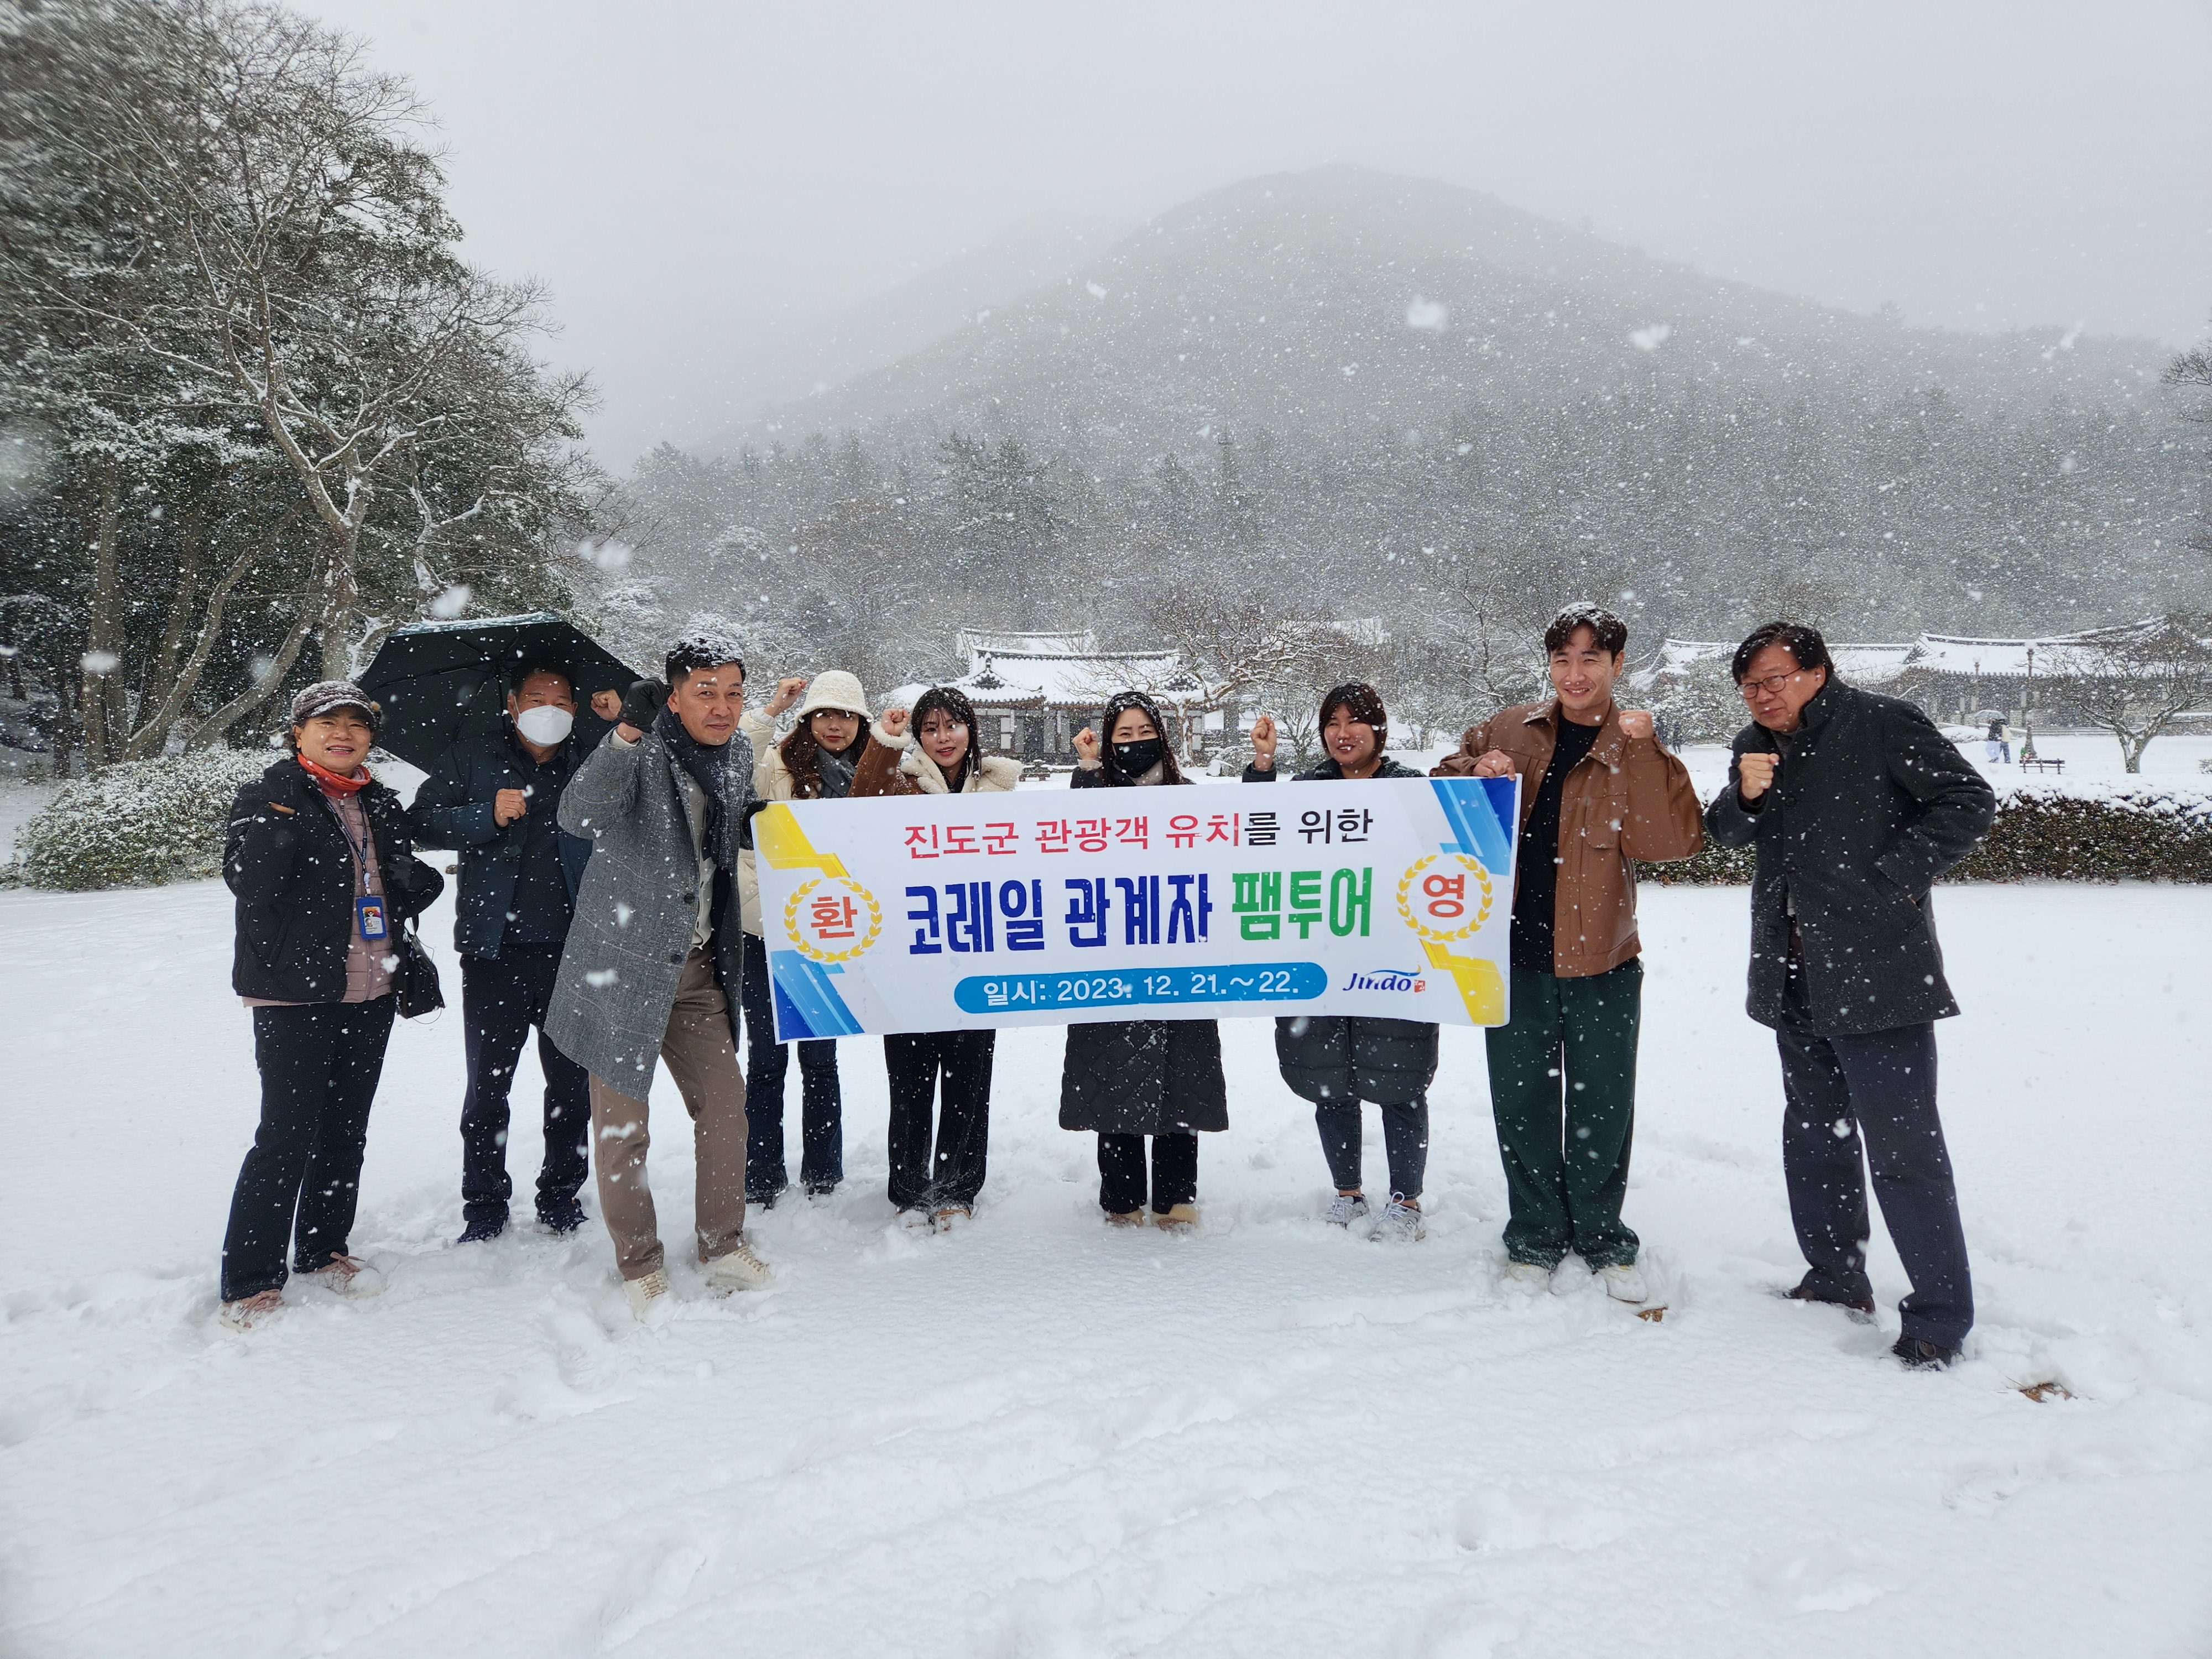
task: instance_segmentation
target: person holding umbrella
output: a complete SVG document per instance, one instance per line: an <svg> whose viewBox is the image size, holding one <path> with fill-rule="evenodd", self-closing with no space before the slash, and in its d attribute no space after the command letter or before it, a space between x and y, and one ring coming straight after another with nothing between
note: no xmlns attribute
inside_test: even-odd
<svg viewBox="0 0 2212 1659"><path fill-rule="evenodd" d="M462 968L467 1085L461 1112L463 1243L495 1239L507 1228L512 1186L505 1161L514 1070L532 1026L539 1028L538 1058L544 1079L544 1154L536 1188L537 1218L556 1234L573 1231L585 1218L577 1194L589 1171L586 1144L590 1112L588 1074L544 1034L544 1026L591 843L561 829L558 805L580 758L574 736L578 701L566 665L526 661L513 676L501 732L463 737L441 753L417 791L410 816L419 844L460 853L454 941Z"/></svg>
<svg viewBox="0 0 2212 1659"><path fill-rule="evenodd" d="M252 1012L255 1056L261 1083L260 1121L235 1182L222 1255L222 1321L243 1332L281 1310L289 1243L294 1270L344 1296L374 1287L374 1271L349 1251L370 1110L399 1000L394 982L411 969L416 948L404 927L442 891L442 878L412 854L407 818L396 794L362 764L380 724L380 710L358 684L326 680L307 687L292 700L289 755L239 788L229 815L222 869L236 900L233 988Z"/></svg>

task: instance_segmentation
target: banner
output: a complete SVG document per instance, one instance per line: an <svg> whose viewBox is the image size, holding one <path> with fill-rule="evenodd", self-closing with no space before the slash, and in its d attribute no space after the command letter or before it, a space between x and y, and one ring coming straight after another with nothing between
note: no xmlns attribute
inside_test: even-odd
<svg viewBox="0 0 2212 1659"><path fill-rule="evenodd" d="M967 793L771 804L752 821L778 1040L1118 1019L1344 1014L1471 1024L1504 1024L1518 782L1508 777Z"/></svg>

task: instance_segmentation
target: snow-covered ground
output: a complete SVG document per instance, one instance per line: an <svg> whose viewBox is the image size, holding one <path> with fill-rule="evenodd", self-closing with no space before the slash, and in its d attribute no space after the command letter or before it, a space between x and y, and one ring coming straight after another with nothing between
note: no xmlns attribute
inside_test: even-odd
<svg viewBox="0 0 2212 1659"><path fill-rule="evenodd" d="M1741 1016L1742 890L1646 890L1648 988L1639 1148L1629 1209L1671 1304L1663 1323L1638 1322L1569 1270L1553 1295L1510 1293L1495 1282L1504 1203L1477 1034L1445 1031L1425 1244L1390 1249L1328 1231L1311 1120L1276 1080L1266 1024L1229 1025L1233 1130L1204 1142L1201 1237L1111 1233L1097 1220L1091 1141L1054 1127L1060 1032L1001 1036L991 1178L972 1228L933 1240L891 1231L882 1193L884 1086L876 1044L846 1042L849 1182L831 1201L757 1216L756 1238L782 1273L772 1294L713 1302L684 1255L692 1167L681 1109L663 1086L653 1172L684 1306L660 1331L629 1324L601 1230L456 1249L459 1018L400 1028L372 1125L356 1247L390 1275L381 1298L351 1305L307 1293L247 1341L213 1329L216 1257L231 1181L255 1115L247 1018L227 994L228 896L209 883L149 893L0 895L0 1651L27 1655L2200 1655L2212 1650L2212 1293L2205 1270L2212 891L2081 887L1945 890L1937 901L1966 1016L1943 1026L1944 1102L1976 1264L1982 1322L1954 1371L1909 1375L1884 1359L1902 1276L1877 1238L1878 1328L1777 1299L1797 1273L1778 1170L1778 1075L1771 1041ZM511 1160L526 1193L539 1147L526 1111ZM453 975L446 905L429 928Z"/></svg>

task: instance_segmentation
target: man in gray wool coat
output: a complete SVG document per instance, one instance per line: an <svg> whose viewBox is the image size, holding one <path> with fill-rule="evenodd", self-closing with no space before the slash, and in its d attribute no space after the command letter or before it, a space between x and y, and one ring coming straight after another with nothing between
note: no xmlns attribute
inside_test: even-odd
<svg viewBox="0 0 2212 1659"><path fill-rule="evenodd" d="M618 703L612 692L593 698L594 711L617 724L575 773L560 802L561 827L592 842L544 1032L590 1073L592 1135L600 1203L633 1311L644 1321L665 1317L670 1296L647 1170L649 1095L657 1062L665 1062L693 1121L696 1150L696 1244L709 1288L721 1293L767 1284L771 1273L744 1239L747 1115L736 1036L743 947L733 851L752 791L752 745L738 728L744 705L744 667L734 645L708 636L679 640L665 658L666 684L640 680Z"/></svg>

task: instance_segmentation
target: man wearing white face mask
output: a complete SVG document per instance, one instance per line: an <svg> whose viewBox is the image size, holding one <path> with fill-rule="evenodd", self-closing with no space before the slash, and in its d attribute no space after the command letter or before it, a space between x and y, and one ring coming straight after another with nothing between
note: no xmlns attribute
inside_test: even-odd
<svg viewBox="0 0 2212 1659"><path fill-rule="evenodd" d="M513 1073L532 1025L539 1028L538 1056L544 1079L544 1154L535 1199L539 1222L556 1232L571 1232L585 1218L577 1194L588 1175L589 1075L544 1036L543 1026L592 842L562 831L556 817L560 799L579 762L571 737L576 707L572 681L562 668L528 665L514 680L502 732L461 739L442 755L416 794L410 817L420 845L459 848L460 859L455 934L462 964L467 1085L460 1122L464 1154L462 1243L494 1239L506 1229L512 1188L505 1158Z"/></svg>

